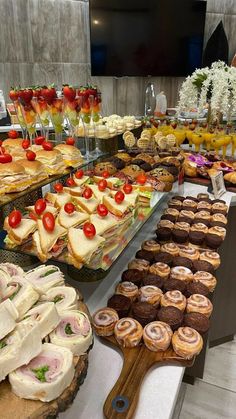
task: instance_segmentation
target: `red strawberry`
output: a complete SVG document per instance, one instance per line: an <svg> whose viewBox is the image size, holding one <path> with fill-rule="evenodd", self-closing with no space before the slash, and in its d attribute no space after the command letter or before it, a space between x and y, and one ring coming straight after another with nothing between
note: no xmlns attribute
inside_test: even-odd
<svg viewBox="0 0 236 419"><path fill-rule="evenodd" d="M41 96L41 88L37 87L34 89L33 90L33 96L38 98L39 97Z"/></svg>
<svg viewBox="0 0 236 419"><path fill-rule="evenodd" d="M54 99L55 99L57 95L56 94L56 89L52 86L48 86L50 87L43 87L41 90L41 94L43 98L47 101L47 103L51 104Z"/></svg>
<svg viewBox="0 0 236 419"><path fill-rule="evenodd" d="M63 88L63 93L65 98L69 101L73 101L75 99L76 95L76 89L75 89L72 87L68 85L65 85Z"/></svg>
<svg viewBox="0 0 236 419"><path fill-rule="evenodd" d="M19 96L22 100L24 102L27 104L32 100L33 94L33 90L31 89L23 89L19 91Z"/></svg>
<svg viewBox="0 0 236 419"><path fill-rule="evenodd" d="M17 100L19 96L19 92L15 89L11 89L9 93L9 96L12 101L16 101Z"/></svg>

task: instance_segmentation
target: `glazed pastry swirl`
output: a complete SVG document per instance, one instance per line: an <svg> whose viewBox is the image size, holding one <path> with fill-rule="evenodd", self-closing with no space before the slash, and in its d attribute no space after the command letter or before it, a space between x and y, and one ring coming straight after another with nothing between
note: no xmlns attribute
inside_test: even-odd
<svg viewBox="0 0 236 419"><path fill-rule="evenodd" d="M136 269L142 271L148 271L149 267L149 262L143 259L134 259L128 263L128 268L131 269Z"/></svg>
<svg viewBox="0 0 236 419"><path fill-rule="evenodd" d="M213 214L212 217L212 221L219 222L220 222L226 225L227 223L227 219L223 214L217 213L215 214Z"/></svg>
<svg viewBox="0 0 236 419"><path fill-rule="evenodd" d="M195 218L199 218L207 220L210 220L211 218L211 216L209 212L204 210L202 210L200 211L195 213Z"/></svg>
<svg viewBox="0 0 236 419"><path fill-rule="evenodd" d="M192 294L187 300L187 309L186 307L187 313L194 312L198 312L204 314L208 317L211 315L213 308L211 301L206 297L200 294Z"/></svg>
<svg viewBox="0 0 236 419"><path fill-rule="evenodd" d="M193 280L193 274L189 268L181 266L176 266L171 269L170 276L172 279L176 279L181 280L187 282L189 282Z"/></svg>
<svg viewBox="0 0 236 419"><path fill-rule="evenodd" d="M194 218L194 213L193 211L183 210L181 211L180 212L180 216L182 217L186 217L192 219Z"/></svg>
<svg viewBox="0 0 236 419"><path fill-rule="evenodd" d="M92 319L93 326L96 332L99 336L110 336L113 334L114 328L116 323L119 319L117 312L114 309L106 307L98 310L93 314Z"/></svg>
<svg viewBox="0 0 236 419"><path fill-rule="evenodd" d="M146 346L149 350L154 351L165 351L169 347L173 333L169 325L166 323L159 321L154 321L145 326L143 333L143 339Z"/></svg>
<svg viewBox="0 0 236 419"><path fill-rule="evenodd" d="M124 295L132 300L134 300L138 295L138 289L137 285L136 285L131 282L125 281L120 283L119 283L116 288L116 294L120 294Z"/></svg>
<svg viewBox="0 0 236 419"><path fill-rule="evenodd" d="M186 359L190 359L194 356L199 354L203 346L203 341L201 335L195 330L189 327L180 327L174 334L172 338L172 343L174 351L180 356L181 356Z"/></svg>
<svg viewBox="0 0 236 419"><path fill-rule="evenodd" d="M167 264L160 262L156 262L155 264L151 265L150 269L150 273L152 273L161 277L165 279L167 279L170 273L170 268Z"/></svg>
<svg viewBox="0 0 236 419"><path fill-rule="evenodd" d="M175 243L169 242L171 243L166 243L161 246L161 251L169 253L173 256L178 256L179 254L179 248Z"/></svg>
<svg viewBox="0 0 236 419"><path fill-rule="evenodd" d="M191 246L184 246L180 248L179 252L179 256L184 257L186 257L192 260L198 260L200 254L198 250Z"/></svg>
<svg viewBox="0 0 236 419"><path fill-rule="evenodd" d="M172 230L174 227L174 223L169 220L160 220L160 221L157 226L157 228L159 227L163 227L168 228Z"/></svg>
<svg viewBox="0 0 236 419"><path fill-rule="evenodd" d="M143 328L139 322L132 318L127 317L121 319L116 323L114 331L115 337L117 341L121 346L131 348L137 346L141 340L143 332Z"/></svg>
<svg viewBox="0 0 236 419"><path fill-rule="evenodd" d="M181 201L176 199L171 199L173 200L169 201L168 205L169 207L176 206L180 207L180 208L182 207L182 203Z"/></svg>
<svg viewBox="0 0 236 419"><path fill-rule="evenodd" d="M193 224L190 229L192 231L199 231L205 233L206 235L208 231L208 227L205 224L201 223L195 223L197 224Z"/></svg>
<svg viewBox="0 0 236 419"><path fill-rule="evenodd" d="M146 250L152 252L159 252L160 250L160 244L158 243L154 240L148 240L144 242L143 242L141 247L142 247L143 250Z"/></svg>
<svg viewBox="0 0 236 419"><path fill-rule="evenodd" d="M185 199L183 202L183 207L186 206L184 207L189 207L196 208L197 207L197 203L194 201L190 199Z"/></svg>
<svg viewBox="0 0 236 419"><path fill-rule="evenodd" d="M207 286L210 292L213 292L216 286L217 282L216 278L210 273L208 272L203 271L199 271L194 274L194 281L200 282Z"/></svg>
<svg viewBox="0 0 236 419"><path fill-rule="evenodd" d="M146 302L154 306L155 307L157 307L159 304L161 297L163 294L161 289L153 285L148 285L141 287L139 291L139 300L142 302Z"/></svg>
<svg viewBox="0 0 236 419"><path fill-rule="evenodd" d="M164 212L164 214L169 214L175 216L173 217L178 217L179 213L179 211L177 209L173 208L167 208Z"/></svg>
<svg viewBox="0 0 236 419"><path fill-rule="evenodd" d="M217 202L219 203L214 203L212 206L212 210L217 211L217 210L221 211L225 211L223 212L227 213L228 209L227 205L223 203Z"/></svg>
<svg viewBox="0 0 236 419"><path fill-rule="evenodd" d="M221 260L220 261L220 256L217 252L211 251L205 251L200 254L200 260L202 260L206 261L210 263L214 266L214 269L216 269L220 266Z"/></svg>
<svg viewBox="0 0 236 419"><path fill-rule="evenodd" d="M215 227L211 227L208 232L211 234L214 234L219 235L224 241L226 234L226 229L223 227L217 226L213 226Z"/></svg>
<svg viewBox="0 0 236 419"><path fill-rule="evenodd" d="M209 202L201 201L197 204L197 207L198 211L199 211L207 209L210 211L211 211L212 206Z"/></svg>
<svg viewBox="0 0 236 419"><path fill-rule="evenodd" d="M175 229L183 230L189 232L190 228L190 224L186 222L176 222L175 225Z"/></svg>
<svg viewBox="0 0 236 419"><path fill-rule="evenodd" d="M186 306L186 299L184 295L181 292L177 290L172 290L174 291L169 291L164 294L161 299L161 306L165 306L163 307L169 306L173 306L181 310L182 311L184 311Z"/></svg>

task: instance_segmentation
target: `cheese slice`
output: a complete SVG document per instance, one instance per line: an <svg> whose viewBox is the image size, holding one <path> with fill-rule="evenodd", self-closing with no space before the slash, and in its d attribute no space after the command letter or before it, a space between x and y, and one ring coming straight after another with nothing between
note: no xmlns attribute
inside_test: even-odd
<svg viewBox="0 0 236 419"><path fill-rule="evenodd" d="M48 343L44 343L42 346L42 350L39 355L34 358L29 364L24 366L9 374L9 380L14 394L21 398L36 400L40 400L44 402L49 402L59 397L67 387L71 384L75 372L73 364L73 354L69 349L61 347Z"/></svg>
<svg viewBox="0 0 236 419"><path fill-rule="evenodd" d="M74 227L82 224L87 220L89 219L89 215L87 213L83 212L75 211L71 214L66 213L63 207L61 209L58 216L58 221L61 226L67 229L71 227Z"/></svg>
<svg viewBox="0 0 236 419"><path fill-rule="evenodd" d="M20 320L24 315L39 299L39 295L28 281L23 278L19 276L15 276L8 284L7 288L5 292L5 296L12 299L11 300L16 308L19 314Z"/></svg>
<svg viewBox="0 0 236 419"><path fill-rule="evenodd" d="M92 197L89 199L83 198L85 197L73 197L73 200L76 204L80 208L84 211L90 214L94 213L96 210L97 206L99 203L99 201L93 197Z"/></svg>
<svg viewBox="0 0 236 419"><path fill-rule="evenodd" d="M54 303L59 313L62 311L67 310L73 310L78 308L78 295L75 290L74 288L66 286L57 286L59 287L54 287L49 290L44 294L41 296L40 301L44 302L45 301Z"/></svg>
<svg viewBox="0 0 236 419"><path fill-rule="evenodd" d="M11 372L23 365L29 363L31 359L38 355L41 351L42 345L39 327L36 324L29 321L25 321L27 322L22 322L17 325L13 332L0 342L1 343L0 350L0 382Z"/></svg>
<svg viewBox="0 0 236 419"><path fill-rule="evenodd" d="M41 265L27 272L26 272L25 276L26 280L30 282L35 290L40 294L44 294L46 292L51 288L55 286L63 285L64 283L64 276L63 274L57 266L51 265Z"/></svg>
<svg viewBox="0 0 236 419"><path fill-rule="evenodd" d="M60 318L57 310L54 303L52 302L46 302L36 306L27 312L26 316L25 317L26 320L30 319L32 321L36 322L39 326L40 331L42 339L52 332L53 329L59 324L60 320Z"/></svg>
<svg viewBox="0 0 236 419"><path fill-rule="evenodd" d="M16 319L17 321L19 315L17 310L14 305L11 301L10 299L7 299L1 303L0 306L0 339L4 338L4 337L14 329L16 325Z"/></svg>

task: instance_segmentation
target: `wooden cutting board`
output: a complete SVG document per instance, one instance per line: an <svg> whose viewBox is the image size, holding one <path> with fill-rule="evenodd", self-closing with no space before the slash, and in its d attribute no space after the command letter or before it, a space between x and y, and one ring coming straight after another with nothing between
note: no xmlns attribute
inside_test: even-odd
<svg viewBox="0 0 236 419"><path fill-rule="evenodd" d="M157 367L165 364L172 365L179 365L183 367L190 367L194 362L194 358L190 360L187 360L177 355L172 348L169 349L164 352L155 352L148 350L144 344L131 349L120 347L114 337L114 336L101 338L103 342L113 345L121 351L123 355L123 367L120 375L116 383L105 401L103 409L105 417L108 419L131 419L135 412L137 406L141 384L148 370L154 365Z"/></svg>

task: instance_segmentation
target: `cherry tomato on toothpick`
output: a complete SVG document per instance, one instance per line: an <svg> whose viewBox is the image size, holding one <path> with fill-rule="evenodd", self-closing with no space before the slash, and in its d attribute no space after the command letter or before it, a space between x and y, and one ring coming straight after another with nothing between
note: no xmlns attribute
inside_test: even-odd
<svg viewBox="0 0 236 419"><path fill-rule="evenodd" d="M42 146L44 150L49 151L53 150L53 146L51 142L44 141L42 144Z"/></svg>
<svg viewBox="0 0 236 419"><path fill-rule="evenodd" d="M11 139L17 139L19 136L18 132L14 130L10 130L8 133L8 137Z"/></svg>
<svg viewBox="0 0 236 419"><path fill-rule="evenodd" d="M103 179L98 182L98 187L99 191L104 191L107 187L107 183L106 179Z"/></svg>
<svg viewBox="0 0 236 419"><path fill-rule="evenodd" d="M108 171L104 170L106 171L103 171L102 176L104 178L108 178L110 176Z"/></svg>
<svg viewBox="0 0 236 419"><path fill-rule="evenodd" d="M32 161L34 161L36 159L36 155L32 150L28 150L26 153L26 156L27 160Z"/></svg>
<svg viewBox="0 0 236 419"><path fill-rule="evenodd" d="M60 183L56 183L54 186L54 190L58 193L64 192L63 191L63 185Z"/></svg>
<svg viewBox="0 0 236 419"><path fill-rule="evenodd" d="M70 203L66 203L64 206L64 209L66 213L71 214L75 211L75 206L74 204L69 202Z"/></svg>
<svg viewBox="0 0 236 419"><path fill-rule="evenodd" d="M38 199L35 203L34 208L37 215L39 215L43 213L45 211L46 207L46 201L42 198Z"/></svg>
<svg viewBox="0 0 236 419"><path fill-rule="evenodd" d="M115 200L117 204L121 204L123 201L125 197L124 193L121 191L117 191L119 192L116 192L115 196Z"/></svg>
<svg viewBox="0 0 236 419"><path fill-rule="evenodd" d="M91 189L92 188L86 187L83 193L83 197L86 199L90 199L92 197L93 193Z"/></svg>
<svg viewBox="0 0 236 419"><path fill-rule="evenodd" d="M43 215L42 220L43 224L45 229L49 232L52 232L54 230L55 226L55 219L52 213L48 212L47 212Z"/></svg>
<svg viewBox="0 0 236 419"><path fill-rule="evenodd" d="M66 183L68 187L72 187L76 185L76 184L73 178L72 177L68 177L70 178L67 178Z"/></svg>
<svg viewBox="0 0 236 419"><path fill-rule="evenodd" d="M35 144L38 145L42 145L45 141L46 140L44 136L39 136L35 138Z"/></svg>
<svg viewBox="0 0 236 419"><path fill-rule="evenodd" d="M84 171L81 169L79 170L75 173L75 177L78 179L81 179L84 175Z"/></svg>
<svg viewBox="0 0 236 419"><path fill-rule="evenodd" d="M22 148L24 149L28 149L30 145L30 140L28 139L24 139L22 142Z"/></svg>
<svg viewBox="0 0 236 419"><path fill-rule="evenodd" d="M18 210L14 210L9 214L8 218L8 222L9 226L13 228L17 227L20 223L22 219L22 215L20 211Z"/></svg>
<svg viewBox="0 0 236 419"><path fill-rule="evenodd" d="M92 223L88 222L86 222L83 226L83 231L86 237L90 239L91 239L96 235L96 231L95 227Z"/></svg>
<svg viewBox="0 0 236 419"><path fill-rule="evenodd" d="M66 140L66 144L69 145L74 145L75 143L75 139L72 137L68 137Z"/></svg>
<svg viewBox="0 0 236 419"><path fill-rule="evenodd" d="M143 174L139 174L141 175L138 175L136 179L137 183L141 184L141 185L145 184L147 179L145 175Z"/></svg>
<svg viewBox="0 0 236 419"><path fill-rule="evenodd" d="M127 183L127 185L126 183L123 187L123 191L126 193L124 194L130 194L131 193L133 189L132 185Z"/></svg>
<svg viewBox="0 0 236 419"><path fill-rule="evenodd" d="M103 217L107 216L108 212L108 211L107 207L103 204L99 204L97 207L97 212L99 216Z"/></svg>
<svg viewBox="0 0 236 419"><path fill-rule="evenodd" d="M12 157L11 155L6 153L7 154L0 154L0 163L8 163L12 162Z"/></svg>

